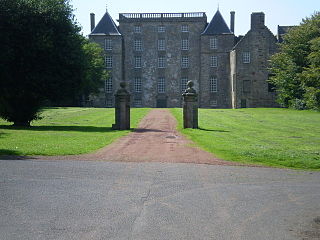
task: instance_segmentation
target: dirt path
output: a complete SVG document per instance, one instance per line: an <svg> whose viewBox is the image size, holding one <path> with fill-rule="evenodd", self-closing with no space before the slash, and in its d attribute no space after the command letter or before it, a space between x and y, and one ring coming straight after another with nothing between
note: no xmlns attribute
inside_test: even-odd
<svg viewBox="0 0 320 240"><path fill-rule="evenodd" d="M175 130L177 122L168 109L153 109L144 117L135 131L126 136L121 138L109 145L91 154L76 155L68 156L53 156L49 157L37 156L36 159L65 160L88 160L111 161L138 162L161 162L184 163L199 163L208 164L231 165L241 165L235 163L229 162L215 158L213 155L196 147L191 147L192 142L183 136Z"/></svg>

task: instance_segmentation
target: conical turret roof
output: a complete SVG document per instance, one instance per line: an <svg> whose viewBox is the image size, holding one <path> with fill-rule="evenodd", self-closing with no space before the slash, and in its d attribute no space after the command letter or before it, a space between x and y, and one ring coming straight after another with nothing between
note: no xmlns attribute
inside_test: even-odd
<svg viewBox="0 0 320 240"><path fill-rule="evenodd" d="M232 34L232 33L222 16L219 10L218 9L216 13L213 17L211 21L206 28L202 34L205 35L224 34Z"/></svg>
<svg viewBox="0 0 320 240"><path fill-rule="evenodd" d="M112 19L108 12L106 12L102 18L93 30L90 35L100 34L111 35L121 35L115 23Z"/></svg>

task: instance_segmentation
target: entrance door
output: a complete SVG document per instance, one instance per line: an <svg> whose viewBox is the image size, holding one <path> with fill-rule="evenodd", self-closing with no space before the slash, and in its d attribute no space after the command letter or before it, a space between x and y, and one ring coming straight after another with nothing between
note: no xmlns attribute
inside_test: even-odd
<svg viewBox="0 0 320 240"><path fill-rule="evenodd" d="M246 99L241 99L241 108L246 108L247 106Z"/></svg>
<svg viewBox="0 0 320 240"><path fill-rule="evenodd" d="M167 106L167 100L165 99L157 99L157 106L155 107L160 108L166 108Z"/></svg>

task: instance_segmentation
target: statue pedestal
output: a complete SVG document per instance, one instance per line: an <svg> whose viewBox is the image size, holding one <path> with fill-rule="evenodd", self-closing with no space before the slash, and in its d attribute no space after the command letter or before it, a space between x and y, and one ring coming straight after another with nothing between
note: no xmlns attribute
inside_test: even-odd
<svg viewBox="0 0 320 240"><path fill-rule="evenodd" d="M129 130L130 128L130 96L129 92L125 89L126 85L123 81L120 85L121 88L116 92L115 97L115 124L112 125L112 129L117 130Z"/></svg>
<svg viewBox="0 0 320 240"><path fill-rule="evenodd" d="M192 88L194 83L190 80L187 84L188 87L182 95L183 97L183 127L186 128L198 128L198 108L197 95L196 91Z"/></svg>

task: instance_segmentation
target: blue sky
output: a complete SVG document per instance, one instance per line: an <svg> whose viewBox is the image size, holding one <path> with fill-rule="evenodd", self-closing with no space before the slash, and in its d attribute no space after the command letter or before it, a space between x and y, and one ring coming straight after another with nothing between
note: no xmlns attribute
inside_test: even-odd
<svg viewBox="0 0 320 240"><path fill-rule="evenodd" d="M96 13L96 25L106 11L106 4L108 7L108 11L116 23L119 13L130 13L134 12L139 13L177 12L206 12L209 22L219 6L220 11L228 25L230 21L230 11L235 11L235 35L243 35L250 29L250 14L253 12L264 12L266 16L266 24L275 35L277 30L277 25L298 25L303 18L311 16L316 11L320 11L320 1L318 0L262 0L245 0L241 1L229 0L200 0L196 1L166 0L157 1L143 0L134 0L130 1L118 0L70 0L75 10L75 15L77 20L83 28L83 34L87 36L90 32L90 12Z"/></svg>

